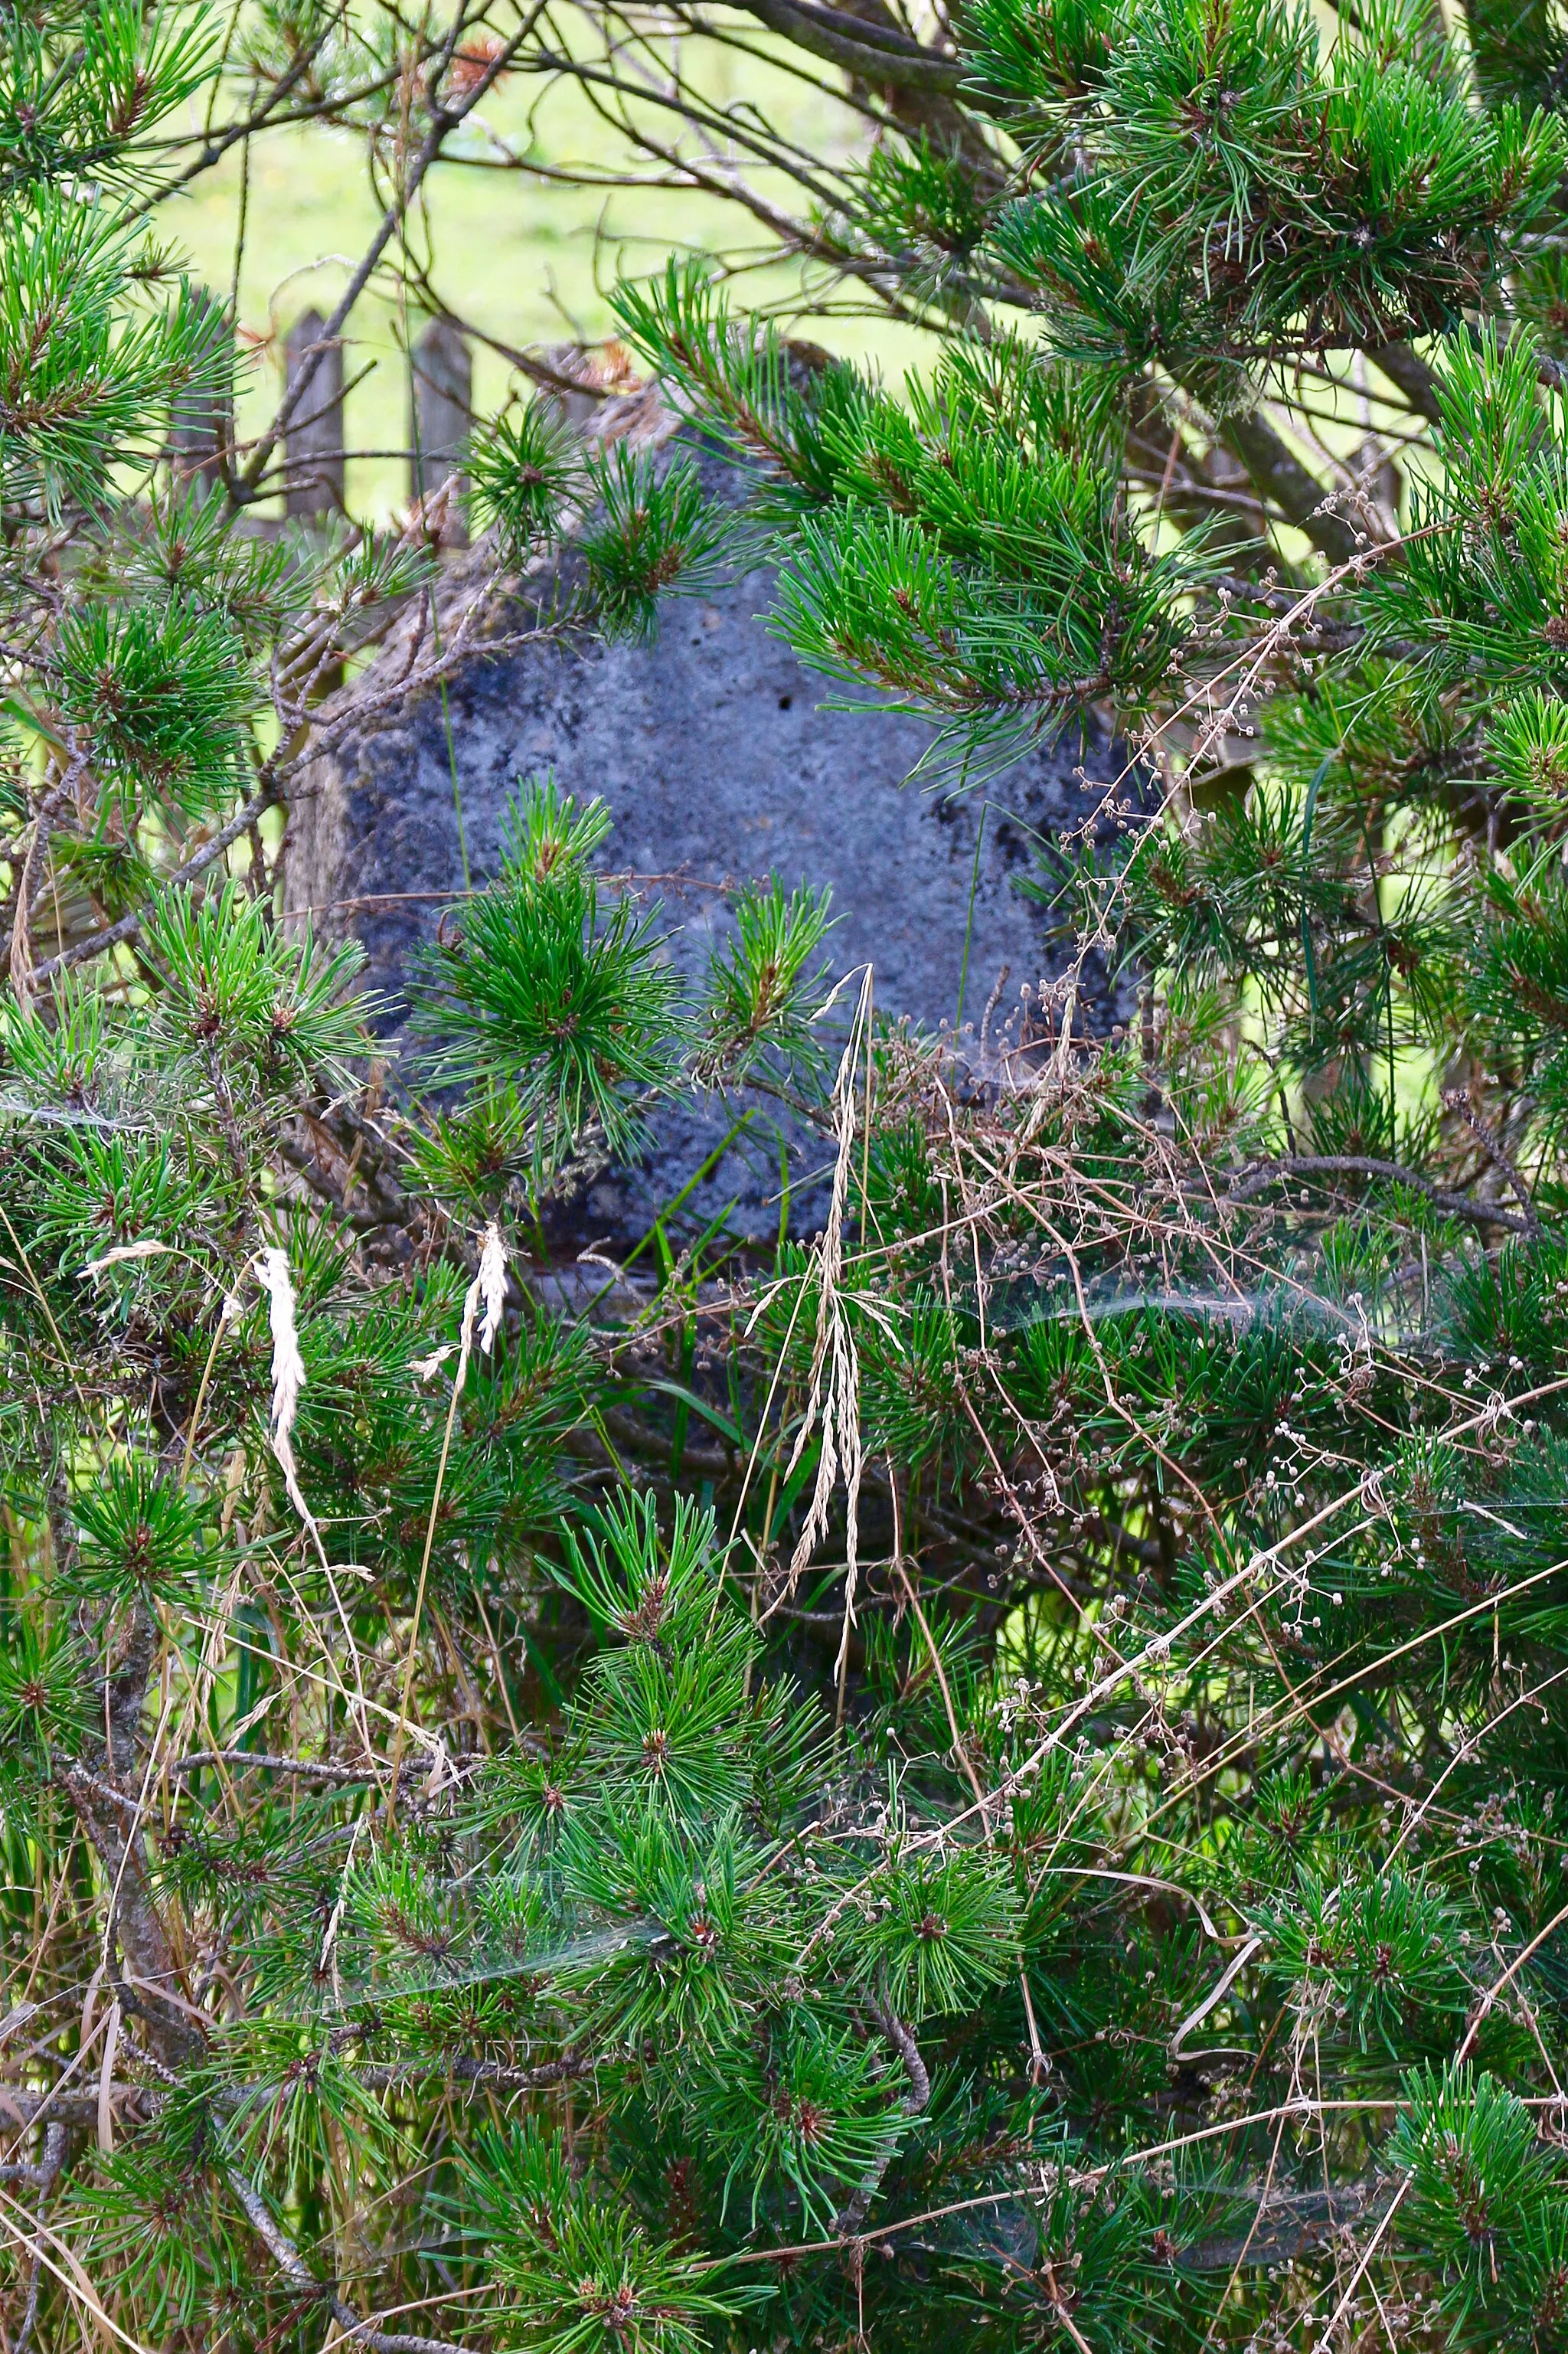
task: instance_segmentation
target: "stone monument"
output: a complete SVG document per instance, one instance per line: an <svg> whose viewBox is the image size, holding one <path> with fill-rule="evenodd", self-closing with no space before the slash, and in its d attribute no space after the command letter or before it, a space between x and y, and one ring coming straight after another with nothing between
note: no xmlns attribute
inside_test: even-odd
<svg viewBox="0 0 1568 2354"><path fill-rule="evenodd" d="M466 862L475 887L496 872L508 803L524 779L552 770L559 790L603 801L615 822L599 860L661 906L673 960L696 979L727 921L726 892L747 879L830 887L837 925L828 938L838 972L872 960L877 1009L929 1026L978 1024L989 1002L1000 1026L1027 988L1047 986L1072 956L1070 940L1052 936L1041 906L1018 894L1040 845L1083 825L1122 766L1119 754L1094 726L1041 748L972 793L933 791L908 780L930 744L930 726L809 673L769 624L775 583L762 568L703 596L666 598L655 643L552 642L466 655L447 684L347 733L308 777L291 820L285 892L290 913L331 938L355 933L368 951L367 984L391 1001L396 1031L407 959L461 896ZM657 1108L649 1165L594 1179L573 1215L592 1240L620 1246L685 1184L734 1115L699 1098ZM733 1225L758 1236L778 1231L778 1137L752 1134L685 1202L685 1218L700 1225L728 1206ZM676 424L651 389L603 404L587 429L664 444ZM559 578L555 567L505 588L485 624L491 640L518 629ZM722 452L698 445L710 491L737 495L737 469ZM1079 1016L1102 1024L1127 1011L1099 972ZM379 660L390 677L407 655L394 644Z"/></svg>

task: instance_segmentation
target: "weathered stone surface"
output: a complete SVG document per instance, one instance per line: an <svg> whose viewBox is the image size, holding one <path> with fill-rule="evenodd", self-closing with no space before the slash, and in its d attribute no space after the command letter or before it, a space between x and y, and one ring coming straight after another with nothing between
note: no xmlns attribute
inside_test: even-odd
<svg viewBox="0 0 1568 2354"><path fill-rule="evenodd" d="M1030 866L1033 836L1048 840L1084 823L1111 772L1109 748L1095 735L1038 751L979 793L944 797L905 783L930 740L924 723L884 711L824 709L830 690L767 627L773 581L761 570L700 599L667 600L656 645L555 645L467 660L442 698L433 694L344 740L291 822L289 901L331 935L354 930L369 952L368 984L397 999L410 948L433 935L446 896L463 887L453 767L473 882L495 873L507 803L520 780L552 768L560 790L605 801L616 822L601 861L662 901L675 963L696 975L727 921L724 892L747 878L831 886L839 924L830 939L838 970L872 960L877 1007L938 1027L961 1018L977 1023L1004 966L1011 969L996 1018L1061 970L1071 951L1014 887ZM728 1123L713 1105L660 1108L651 1167L596 1182L577 1214L590 1236L620 1244L678 1190ZM692 1195L687 1213L704 1223L738 1194L736 1223L758 1235L777 1230L778 1148L775 1140L756 1148L749 1169L732 1159Z"/></svg>

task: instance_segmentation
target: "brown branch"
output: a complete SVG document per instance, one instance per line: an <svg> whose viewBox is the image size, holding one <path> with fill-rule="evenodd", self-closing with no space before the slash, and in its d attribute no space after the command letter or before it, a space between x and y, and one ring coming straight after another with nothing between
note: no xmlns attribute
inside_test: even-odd
<svg viewBox="0 0 1568 2354"><path fill-rule="evenodd" d="M599 2063L595 2058L569 2054L531 2069L510 2068L502 2062L471 2057L417 2059L375 2065L356 2072L356 2081L374 2089L389 2089L407 2082L443 2077L451 2084L507 2092L533 2091L559 2084L576 2082L591 2073Z"/></svg>
<svg viewBox="0 0 1568 2354"><path fill-rule="evenodd" d="M340 301L317 338L302 356L300 371L240 473L230 484L230 495L242 504L256 499L271 453L293 420L328 351L335 346L347 321L448 136L482 101L509 66L533 28L534 16L487 61L484 70L454 105L435 100L435 84L450 66L469 21L468 11L460 8L429 79L431 122L400 189L385 212Z"/></svg>
<svg viewBox="0 0 1568 2354"><path fill-rule="evenodd" d="M179 1971L164 1923L152 1897L139 1804L128 1804L112 1777L133 1762L158 1629L151 1607L140 1600L133 1606L103 1687L106 1739L91 1758L65 1763L58 1776L97 1854L111 1893L106 1935L111 1955L117 1942L129 1978L115 1987L123 2009L144 2019L161 2062L175 2067L201 2056L207 2045L197 2013L173 1991L178 1984Z"/></svg>
<svg viewBox="0 0 1568 2354"><path fill-rule="evenodd" d="M38 2092L7 2084L3 2087L3 2105L15 2114L5 2121L13 2125L18 2115L24 2124L32 2125L45 2114L69 2126L92 2126L98 2117L100 2102L99 2088L55 2089ZM146 2100L155 2105L163 2096L137 2084L116 2080L110 2084L110 2094L114 2102Z"/></svg>
<svg viewBox="0 0 1568 2354"><path fill-rule="evenodd" d="M1283 1179L1295 1176L1352 1174L1377 1176L1420 1193L1439 1209L1479 1225L1497 1225L1520 1234L1531 1234L1532 1227L1521 1215L1444 1188L1424 1175L1393 1161L1362 1155L1331 1155L1328 1156L1284 1156L1262 1168L1241 1175L1218 1199L1224 1204L1248 1202Z"/></svg>
<svg viewBox="0 0 1568 2354"><path fill-rule="evenodd" d="M376 1780L376 1769L368 1766L361 1767L326 1761L309 1761L267 1753L254 1753L240 1749L224 1749L196 1753L162 1765L160 1774L185 1776L216 1765L268 1770L336 1786L361 1786Z"/></svg>
<svg viewBox="0 0 1568 2354"><path fill-rule="evenodd" d="M1276 504L1287 520L1305 534L1336 567L1352 563L1358 552L1356 534L1350 525L1330 512L1322 512L1325 493L1319 482L1298 459L1259 410L1229 417L1221 427L1220 440L1245 467L1254 483Z"/></svg>
<svg viewBox="0 0 1568 2354"><path fill-rule="evenodd" d="M452 2341L377 2331L371 2322L361 2318L332 2288L317 2280L292 2241L277 2222L257 2188L238 2167L227 2168L225 2177L255 2232L287 2283L302 2296L326 2305L347 2339L373 2349L373 2354L469 2354Z"/></svg>
<svg viewBox="0 0 1568 2354"><path fill-rule="evenodd" d="M1436 395L1436 379L1429 366L1404 342L1366 348L1365 357L1398 389L1410 408L1432 423L1440 421L1440 411Z"/></svg>
<svg viewBox="0 0 1568 2354"><path fill-rule="evenodd" d="M308 742L285 758L281 747L260 769L258 789L217 835L161 881L162 891L189 885L209 870L270 809L285 804L287 785L302 769L332 750L339 740L384 703L401 701L448 677L469 654L472 643L470 626L480 600L478 595L440 652L417 665L412 652L406 670L382 695L361 701L351 697L321 720L312 712L303 716L313 730ZM33 969L30 982L35 989L60 973L140 937L148 910L135 910ZM563 625L546 623L535 629L485 642L485 652L493 657L517 645L559 636Z"/></svg>
<svg viewBox="0 0 1568 2354"><path fill-rule="evenodd" d="M921 2114L928 2105L930 2094L929 2077L911 2030L890 2008L875 2003L871 2007L878 2027L904 2065L909 2085L902 2104L905 2115L910 2119ZM841 2238L856 2239L895 2151L892 2144L865 2177L835 2218L834 2231Z"/></svg>
<svg viewBox="0 0 1568 2354"><path fill-rule="evenodd" d="M274 779L264 784L222 830L164 880L164 889L188 884L208 870L260 817L281 801L281 788ZM141 936L145 911L130 913L87 939L66 949L32 970L31 983L36 988L57 975Z"/></svg>
<svg viewBox="0 0 1568 2354"><path fill-rule="evenodd" d="M43 2262L43 2215L47 2202L64 2165L68 2143L66 2126L57 2119L46 2126L42 2156L38 2166L6 2168L7 2176L26 2178L37 2190L39 2232L33 2242L25 2308L12 2354L25 2354L33 2336L37 2321Z"/></svg>
<svg viewBox="0 0 1568 2354"><path fill-rule="evenodd" d="M839 10L813 5L813 0L739 0L759 21L791 43L874 85L958 95L964 90L968 70L959 61L937 56L913 40L906 46L883 46L889 37Z"/></svg>
<svg viewBox="0 0 1568 2354"><path fill-rule="evenodd" d="M1489 1161L1505 1178L1521 1205L1528 1230L1533 1237L1539 1237L1545 1232L1522 1173L1499 1140L1480 1120L1463 1089L1447 1089L1441 1092L1442 1106L1458 1117L1477 1140Z"/></svg>

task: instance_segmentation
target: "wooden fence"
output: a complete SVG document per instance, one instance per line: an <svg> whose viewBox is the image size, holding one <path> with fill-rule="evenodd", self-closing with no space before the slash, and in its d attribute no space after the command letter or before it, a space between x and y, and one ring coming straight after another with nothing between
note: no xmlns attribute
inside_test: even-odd
<svg viewBox="0 0 1568 2354"><path fill-rule="evenodd" d="M409 498L420 499L461 470L471 423L472 363L465 337L448 322L430 321L411 348L408 464ZM321 526L346 513L344 345L335 342L321 352L299 407L287 426L281 457L284 512L293 521ZM184 482L217 488L226 459L235 450L232 367L224 371L224 388L176 408L170 436L169 457ZM286 387L297 385L310 353L320 348L326 323L313 308L302 314L288 336L285 350ZM230 334L221 307L210 295L202 295L216 342ZM450 544L463 544L467 529L459 505L448 515L441 535Z"/></svg>

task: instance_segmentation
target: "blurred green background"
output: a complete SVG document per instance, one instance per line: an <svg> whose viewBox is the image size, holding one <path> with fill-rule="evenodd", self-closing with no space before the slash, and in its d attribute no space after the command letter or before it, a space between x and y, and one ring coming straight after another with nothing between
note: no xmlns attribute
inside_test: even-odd
<svg viewBox="0 0 1568 2354"><path fill-rule="evenodd" d="M778 260L767 230L737 203L681 186L613 186L652 177L660 168L600 116L575 80L516 75L498 85L426 182L408 232L411 253L454 311L474 325L475 410L491 415L524 380L506 353L573 341L598 342L612 330L606 292L619 269L634 277L653 270L672 251L719 252L743 272L738 292L837 351L872 357L896 373L918 355L921 338L842 293L826 315L806 302L801 263ZM260 133L165 203L158 225L206 284L236 302L243 359L238 420L241 438L265 422L283 387L283 337L307 307L330 313L382 214L362 136L334 127L309 125ZM409 438L407 342L426 322L418 296L401 285L396 243L350 319L345 360L349 509L365 517L385 516L407 499L406 449ZM851 107L787 69L688 40L679 62L683 76L721 107L756 106L793 142L830 164L852 164L866 151L865 125ZM717 147L700 159L713 177L737 167L768 200L800 218L807 202L782 173L758 169ZM673 147L692 139L673 113L654 126Z"/></svg>

